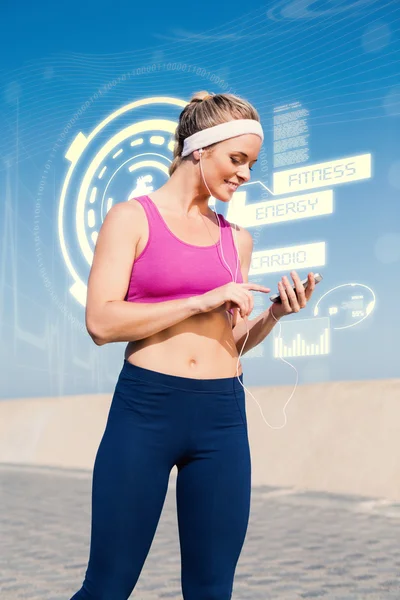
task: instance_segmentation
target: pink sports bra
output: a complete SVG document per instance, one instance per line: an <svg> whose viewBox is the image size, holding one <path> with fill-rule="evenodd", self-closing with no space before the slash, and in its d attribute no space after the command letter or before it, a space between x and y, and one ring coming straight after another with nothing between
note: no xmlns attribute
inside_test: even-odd
<svg viewBox="0 0 400 600"><path fill-rule="evenodd" d="M203 294L232 281L232 276L222 257L219 241L211 246L198 246L186 243L176 237L171 231L162 217L156 205L146 194L135 199L143 206L148 220L149 230L149 237L145 247L133 265L128 289L125 297L126 301L146 303L160 302ZM243 279L240 266L240 258L236 272L236 264L238 259L230 224L219 212L221 240L225 260L228 264L237 283L242 283Z"/></svg>

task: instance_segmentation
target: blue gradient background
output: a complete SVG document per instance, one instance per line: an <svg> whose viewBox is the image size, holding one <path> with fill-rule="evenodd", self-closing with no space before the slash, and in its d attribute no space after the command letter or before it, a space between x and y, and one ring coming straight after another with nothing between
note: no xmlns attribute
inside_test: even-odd
<svg viewBox="0 0 400 600"><path fill-rule="evenodd" d="M236 92L257 106L265 132L264 148L269 162L269 173L262 173L258 163L251 177L272 186L273 107L297 101L309 111L309 164L366 153L372 153L373 178L335 187L335 214L308 220L264 226L254 250L326 240L328 261L324 267L298 272L321 271L325 277L301 318L311 317L314 304L323 293L340 284L356 281L372 287L378 299L373 313L358 326L333 334L331 355L290 359L299 371L299 383L399 377L400 215L400 4L396 1L325 1L291 0L253 4L249 13L243 3L230 3L229 15L217 3L206 1L195 4L179 2L169 5L113 3L113 11L94 2L63 5L21 2L1 7L0 34L5 50L0 56L1 83L0 158L1 201L0 206L1 257L0 264L0 399L111 392L122 364L125 343L95 347L84 326L84 308L67 292L72 282L60 251L57 228L58 201L67 166L63 155L78 132L88 133L105 117L128 102L152 96L171 96L187 100L196 90L225 91L208 78L213 74L220 76ZM40 182L54 144L73 115L99 88L140 66L178 62L205 68L206 76L162 70L119 82L86 109L70 129L52 158L40 207L40 236L43 261L49 282L47 288L40 272L34 240L34 214ZM272 335L265 340L264 357L243 357L246 385L293 384L295 376L291 367L272 357ZM261 280L274 291L282 273L264 275ZM217 201L217 211L226 214L226 207Z"/></svg>

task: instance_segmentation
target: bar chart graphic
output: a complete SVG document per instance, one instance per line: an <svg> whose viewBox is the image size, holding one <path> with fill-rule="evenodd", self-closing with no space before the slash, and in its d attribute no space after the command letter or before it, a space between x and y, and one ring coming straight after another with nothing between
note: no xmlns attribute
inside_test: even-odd
<svg viewBox="0 0 400 600"><path fill-rule="evenodd" d="M330 320L328 317L288 321L281 323L281 334L276 333L273 342L273 354L274 358L326 355L331 352Z"/></svg>

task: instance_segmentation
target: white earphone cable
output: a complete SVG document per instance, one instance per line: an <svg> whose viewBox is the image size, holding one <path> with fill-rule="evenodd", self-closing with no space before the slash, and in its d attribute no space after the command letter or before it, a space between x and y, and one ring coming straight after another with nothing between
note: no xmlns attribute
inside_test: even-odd
<svg viewBox="0 0 400 600"><path fill-rule="evenodd" d="M256 398L251 393L242 383L239 378L239 367L240 357L249 336L249 330L246 315L243 320L246 322L247 335L239 355L237 365L237 379L242 386L256 402L260 409L263 420L271 429L281 429L287 424L287 418L285 410L286 406L288 405L296 390L298 382L298 371L293 365L280 356L281 360L293 368L296 373L296 382L293 390L289 398L284 405L283 410L285 421L283 425L279 426L272 426L265 418L261 407ZM236 250L237 258L235 278L234 278L229 265L225 259L222 246L222 238L219 218L217 212L213 209L212 209L217 218L220 234L220 245L222 257L230 272L232 277L232 282L237 283L237 276L239 261L238 244L237 246L236 229L233 230L233 237ZM204 149L199 149L200 161L199 160L201 174L210 196L213 196L205 180L201 158ZM271 305L270 313L279 326L279 338L281 335L281 323L275 318Z"/></svg>

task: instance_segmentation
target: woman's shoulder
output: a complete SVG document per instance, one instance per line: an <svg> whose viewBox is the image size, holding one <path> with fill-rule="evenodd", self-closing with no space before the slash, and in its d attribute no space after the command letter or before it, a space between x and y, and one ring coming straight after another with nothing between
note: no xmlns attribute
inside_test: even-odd
<svg viewBox="0 0 400 600"><path fill-rule="evenodd" d="M141 213L143 209L138 202L124 201L114 204L108 211L102 225L102 237L115 234L121 236L125 233L129 233L129 238L134 240L134 231L137 235L141 235L142 224Z"/></svg>
<svg viewBox="0 0 400 600"><path fill-rule="evenodd" d="M233 231L232 232L234 236L235 234L245 246L251 245L253 241L253 239L251 233L246 229L235 222L226 220L226 217L223 217Z"/></svg>
<svg viewBox="0 0 400 600"><path fill-rule="evenodd" d="M230 222L224 217L226 222L228 223L231 228L234 242L237 248L241 265L246 265L250 261L253 250L253 238L251 234L248 230L234 222Z"/></svg>
<svg viewBox="0 0 400 600"><path fill-rule="evenodd" d="M141 206L139 202L134 198L124 201L118 202L111 207L107 213L107 216L110 215L123 218L125 216L129 217L130 216L141 210Z"/></svg>

